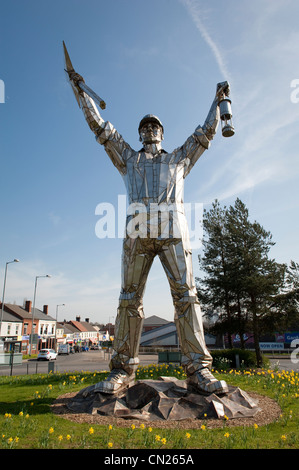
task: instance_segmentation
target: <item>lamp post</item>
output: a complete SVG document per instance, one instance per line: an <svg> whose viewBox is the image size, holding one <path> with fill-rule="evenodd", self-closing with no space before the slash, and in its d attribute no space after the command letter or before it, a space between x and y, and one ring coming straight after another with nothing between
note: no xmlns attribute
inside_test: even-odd
<svg viewBox="0 0 299 470"><path fill-rule="evenodd" d="M32 351L32 343L34 331L34 322L35 304L36 298L37 282L38 278L46 277L49 278L52 276L48 275L40 276L36 276L35 281L34 298L33 303L32 320L32 325L30 339L30 347L29 354L31 357Z"/></svg>
<svg viewBox="0 0 299 470"><path fill-rule="evenodd" d="M58 307L63 306L65 306L64 302L63 304L58 304L56 307L56 324L58 320Z"/></svg>
<svg viewBox="0 0 299 470"><path fill-rule="evenodd" d="M57 347L57 330L58 314L58 307L63 306L65 306L64 302L63 304L60 304L56 305L56 328L55 333L56 345L56 349Z"/></svg>
<svg viewBox="0 0 299 470"><path fill-rule="evenodd" d="M0 325L0 336L1 334L2 324L3 318L4 306L5 292L6 286L7 270L8 264L15 263L15 262L19 262L19 259L15 259L12 261L6 262L6 265L4 279L3 291L2 300L1 312Z"/></svg>

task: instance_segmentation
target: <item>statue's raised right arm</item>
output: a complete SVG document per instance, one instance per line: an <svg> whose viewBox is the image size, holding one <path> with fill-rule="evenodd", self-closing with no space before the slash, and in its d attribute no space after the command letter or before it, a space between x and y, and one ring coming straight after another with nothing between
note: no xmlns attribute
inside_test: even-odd
<svg viewBox="0 0 299 470"><path fill-rule="evenodd" d="M90 128L95 134L97 142L103 145L112 162L121 173L124 174L126 170L126 160L132 150L130 146L124 140L109 121L104 121L100 114L95 102L89 94L84 91L84 87L85 81L81 75L74 70L70 61L65 45L64 45L66 64L66 71L79 106L82 110L87 123Z"/></svg>

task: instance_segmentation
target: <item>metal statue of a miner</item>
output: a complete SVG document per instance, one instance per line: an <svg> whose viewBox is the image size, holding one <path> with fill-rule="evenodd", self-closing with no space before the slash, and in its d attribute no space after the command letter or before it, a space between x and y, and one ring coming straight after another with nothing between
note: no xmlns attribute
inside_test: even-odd
<svg viewBox="0 0 299 470"><path fill-rule="evenodd" d="M138 129L143 148L138 151L132 149L110 122L103 120L95 103L105 110L105 102L85 84L84 80L73 68L64 43L66 71L78 103L83 112L88 125L95 135L97 142L103 145L112 162L121 174L125 184L130 205L142 206L144 208L138 230L128 230L123 242L122 263L122 280L113 346L114 351L110 363L110 373L105 380L97 384L97 390L103 393L112 394L132 385L139 362L138 353L144 318L143 305L143 296L148 275L155 256L159 257L168 279L174 306L174 315L182 356L181 363L187 376L187 381L201 393L225 393L229 390L226 382L215 378L211 373L212 359L205 343L201 311L193 275L192 260L187 222L184 214L183 193L185 179L204 151L208 149L217 129L220 119L222 123L222 132L225 137L235 134L232 124L228 81L217 84L216 95L204 124L198 127L182 146L170 152L166 152L162 147L164 128L158 117L149 113L141 119ZM127 228L133 217L132 213L127 213ZM157 217L159 210L162 215Z"/></svg>

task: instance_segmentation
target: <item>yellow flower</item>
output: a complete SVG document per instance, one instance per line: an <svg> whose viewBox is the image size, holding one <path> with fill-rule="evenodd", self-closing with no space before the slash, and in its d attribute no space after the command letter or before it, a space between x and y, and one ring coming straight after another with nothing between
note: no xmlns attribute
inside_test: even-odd
<svg viewBox="0 0 299 470"><path fill-rule="evenodd" d="M187 432L185 435L185 436L188 440L191 436L191 434Z"/></svg>
<svg viewBox="0 0 299 470"><path fill-rule="evenodd" d="M15 442L17 443L19 441L19 437L15 437Z"/></svg>
<svg viewBox="0 0 299 470"><path fill-rule="evenodd" d="M49 430L49 434L55 433L54 432L54 428L52 427L51 426Z"/></svg>
<svg viewBox="0 0 299 470"><path fill-rule="evenodd" d="M111 431L113 427L113 425L109 425L108 430Z"/></svg>
<svg viewBox="0 0 299 470"><path fill-rule="evenodd" d="M11 437L6 441L9 443L11 443L13 440L13 438Z"/></svg>
<svg viewBox="0 0 299 470"><path fill-rule="evenodd" d="M258 429L258 425L256 423L253 425L254 429Z"/></svg>
<svg viewBox="0 0 299 470"><path fill-rule="evenodd" d="M29 418L29 414L27 413L25 416L26 420L27 419Z"/></svg>
<svg viewBox="0 0 299 470"><path fill-rule="evenodd" d="M204 425L202 425L201 428L201 430L204 430L202 431L206 430L206 426Z"/></svg>
<svg viewBox="0 0 299 470"><path fill-rule="evenodd" d="M58 438L59 441L62 441L63 440L63 436L61 435L59 435Z"/></svg>
<svg viewBox="0 0 299 470"><path fill-rule="evenodd" d="M155 438L156 441L160 441L161 437L158 435L156 435Z"/></svg>
<svg viewBox="0 0 299 470"><path fill-rule="evenodd" d="M113 447L113 443L112 442L108 442L108 448L112 448Z"/></svg>
<svg viewBox="0 0 299 470"><path fill-rule="evenodd" d="M166 442L166 438L162 438L161 442L162 442L163 445L165 445L167 441Z"/></svg>
<svg viewBox="0 0 299 470"><path fill-rule="evenodd" d="M227 431L224 435L225 438L228 438L230 435Z"/></svg>
<svg viewBox="0 0 299 470"><path fill-rule="evenodd" d="M94 430L91 426L89 429L89 433L91 436L94 432Z"/></svg>
<svg viewBox="0 0 299 470"><path fill-rule="evenodd" d="M150 426L148 429L149 432L152 432L152 428Z"/></svg>
<svg viewBox="0 0 299 470"><path fill-rule="evenodd" d="M281 440L285 441L286 439L286 435L282 435L281 438Z"/></svg>
<svg viewBox="0 0 299 470"><path fill-rule="evenodd" d="M226 416L228 415L224 415L224 419L227 420L228 420L230 419Z"/></svg>
<svg viewBox="0 0 299 470"><path fill-rule="evenodd" d="M131 426L132 431L133 430L135 429L135 425L133 423Z"/></svg>
<svg viewBox="0 0 299 470"><path fill-rule="evenodd" d="M23 411L19 412L19 416L23 417L21 416L23 416L23 412L21 412Z"/></svg>
<svg viewBox="0 0 299 470"><path fill-rule="evenodd" d="M141 429L144 429L145 427L146 426L142 423L140 426Z"/></svg>
<svg viewBox="0 0 299 470"><path fill-rule="evenodd" d="M71 436L68 434L66 437L67 440L71 440Z"/></svg>

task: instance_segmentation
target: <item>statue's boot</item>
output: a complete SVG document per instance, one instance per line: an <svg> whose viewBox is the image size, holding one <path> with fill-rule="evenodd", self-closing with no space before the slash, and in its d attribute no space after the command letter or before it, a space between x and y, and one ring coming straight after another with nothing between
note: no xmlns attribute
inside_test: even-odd
<svg viewBox="0 0 299 470"><path fill-rule="evenodd" d="M215 393L216 394L223 394L229 391L227 383L223 380L217 380L213 375L208 368L203 368L198 370L188 377L187 382L190 386L191 385L196 388L200 393L209 394Z"/></svg>
<svg viewBox="0 0 299 470"><path fill-rule="evenodd" d="M97 392L110 394L114 394L126 388L130 387L133 383L135 379L135 374L130 374L122 369L113 369L109 374L105 380L98 383L95 390Z"/></svg>

